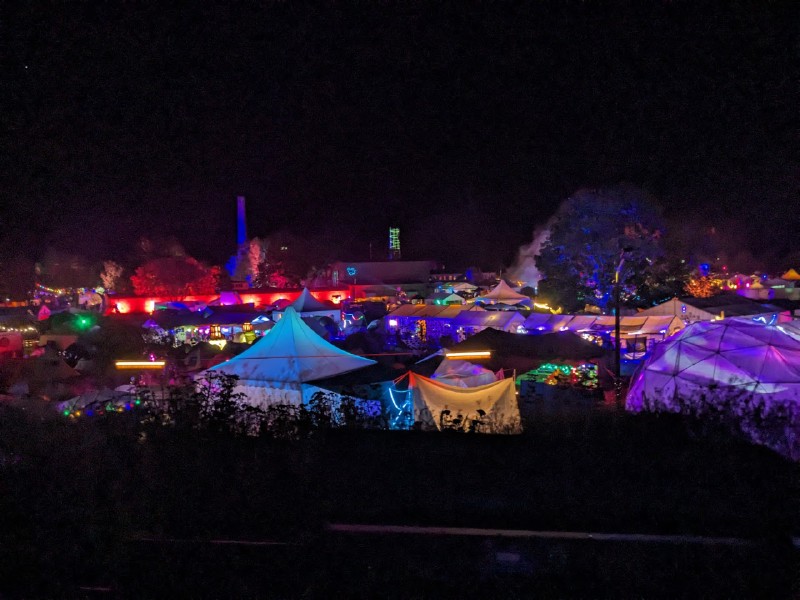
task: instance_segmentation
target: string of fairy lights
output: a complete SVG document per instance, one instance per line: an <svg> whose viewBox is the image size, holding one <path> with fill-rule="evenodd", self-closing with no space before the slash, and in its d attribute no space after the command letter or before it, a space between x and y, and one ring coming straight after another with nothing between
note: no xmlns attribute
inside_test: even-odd
<svg viewBox="0 0 800 600"><path fill-rule="evenodd" d="M121 413L132 410L142 404L140 397L130 401L126 401L123 405L116 405L112 402L101 403L97 408L90 405L81 408L73 407L67 407L62 410L62 415L67 418L72 419L83 417L88 417L101 416L108 414Z"/></svg>
<svg viewBox="0 0 800 600"><path fill-rule="evenodd" d="M101 294L105 291L103 287L91 288L53 288L40 283L35 283L35 290L38 292L42 292L53 295L61 296L73 294L77 293L82 294L89 292L93 292Z"/></svg>
<svg viewBox="0 0 800 600"><path fill-rule="evenodd" d="M517 380L517 386L523 381L531 381L554 386L565 385L593 389L598 387L597 366L591 363L587 363L575 366L565 364L545 363L537 368L519 376Z"/></svg>

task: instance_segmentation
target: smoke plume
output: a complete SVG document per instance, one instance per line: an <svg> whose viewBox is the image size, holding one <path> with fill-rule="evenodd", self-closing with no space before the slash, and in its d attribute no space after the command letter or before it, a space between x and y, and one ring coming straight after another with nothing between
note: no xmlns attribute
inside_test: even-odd
<svg viewBox="0 0 800 600"><path fill-rule="evenodd" d="M519 247L518 256L515 263L508 271L510 279L515 282L522 282L521 287L527 286L537 289L541 275L536 267L535 258L539 253L542 246L548 239L550 232L550 228L553 218L552 218L544 225L539 227L534 230L531 243Z"/></svg>

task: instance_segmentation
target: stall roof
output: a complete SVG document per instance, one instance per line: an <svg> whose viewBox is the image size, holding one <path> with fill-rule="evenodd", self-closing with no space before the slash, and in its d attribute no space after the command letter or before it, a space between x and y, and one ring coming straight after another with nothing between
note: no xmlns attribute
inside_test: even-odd
<svg viewBox="0 0 800 600"><path fill-rule="evenodd" d="M510 333L488 328L449 348L447 352L460 352L489 350L495 356L514 355L546 360L562 359L579 360L586 360L604 355L604 350L597 345L584 339L575 333L567 331L538 335L529 335Z"/></svg>

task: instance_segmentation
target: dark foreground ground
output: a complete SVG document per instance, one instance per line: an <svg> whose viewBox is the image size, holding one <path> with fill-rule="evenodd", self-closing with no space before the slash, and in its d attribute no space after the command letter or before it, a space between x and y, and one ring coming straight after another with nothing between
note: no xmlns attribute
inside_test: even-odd
<svg viewBox="0 0 800 600"><path fill-rule="evenodd" d="M145 431L129 413L79 422L32 419L6 408L0 421L0 597L277 597L281 598L380 597L756 597L787 598L800 596L800 562L791 538L800 532L797 466L768 451L669 416L603 414L538 421L523 436L501 437L373 431L327 431L302 440L238 439L196 431L179 432L162 427ZM458 528L659 535L663 538L601 540L463 532ZM438 532L342 532L342 524L406 525L457 528Z"/></svg>

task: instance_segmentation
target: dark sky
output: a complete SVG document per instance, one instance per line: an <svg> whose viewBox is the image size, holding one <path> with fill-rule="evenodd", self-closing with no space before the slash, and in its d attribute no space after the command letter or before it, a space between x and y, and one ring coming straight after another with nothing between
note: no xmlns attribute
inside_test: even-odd
<svg viewBox="0 0 800 600"><path fill-rule="evenodd" d="M435 257L450 263L506 264L566 197L580 187L630 182L654 193L677 223L702 220L741 231L743 245L773 258L797 249L799 181L799 2L642 2L562 2L545 3L409 2L237 3L200 3L185 10L162 6L172 3L4 3L1 11L0 170L3 252L36 257L49 244L97 258L126 258L140 234L177 236L197 257L222 263L234 249L235 195L247 195L250 233L259 236L281 229L326 240L341 259L366 253L370 241L383 248L389 222L400 224L405 257Z"/></svg>

